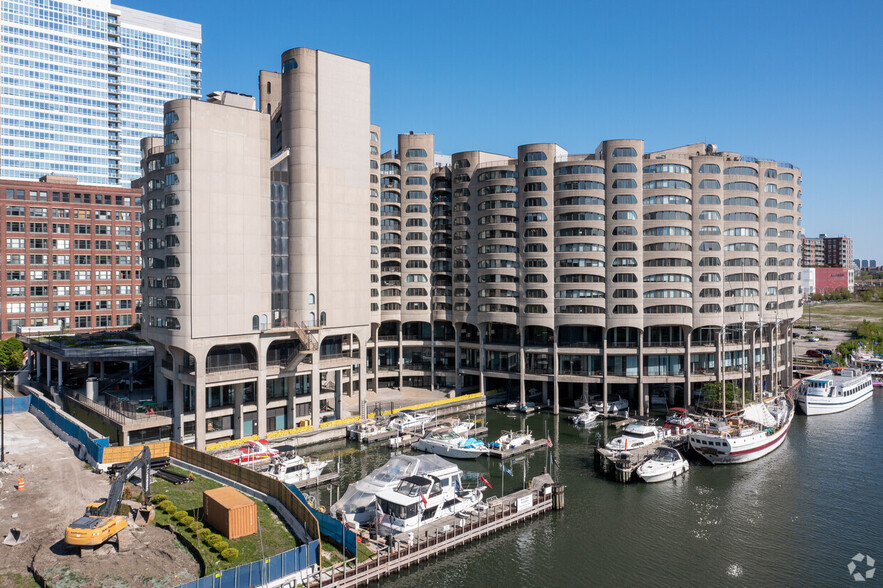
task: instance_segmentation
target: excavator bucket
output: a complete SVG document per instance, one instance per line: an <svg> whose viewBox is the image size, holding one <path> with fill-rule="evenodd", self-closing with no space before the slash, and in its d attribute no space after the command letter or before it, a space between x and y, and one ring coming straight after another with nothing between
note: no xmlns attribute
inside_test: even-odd
<svg viewBox="0 0 883 588"><path fill-rule="evenodd" d="M30 535L23 534L21 528L10 528L9 533L3 540L3 544L6 545L13 546L21 544L27 541Z"/></svg>
<svg viewBox="0 0 883 588"><path fill-rule="evenodd" d="M145 526L151 523L155 518L155 509L150 505L146 505L132 510L133 521L136 526Z"/></svg>

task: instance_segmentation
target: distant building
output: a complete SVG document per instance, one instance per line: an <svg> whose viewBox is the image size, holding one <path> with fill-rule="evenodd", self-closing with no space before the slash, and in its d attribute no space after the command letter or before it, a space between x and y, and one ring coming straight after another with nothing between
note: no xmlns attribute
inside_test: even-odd
<svg viewBox="0 0 883 588"><path fill-rule="evenodd" d="M821 233L818 238L804 238L802 245L802 267L831 267L850 268L851 261L867 263L867 260L853 260L853 247L851 238L845 237L830 237ZM860 267L868 267L864 265Z"/></svg>
<svg viewBox="0 0 883 588"><path fill-rule="evenodd" d="M861 260L861 266L859 266L863 269L865 269L869 267L869 260L865 259L866 260Z"/></svg>
<svg viewBox="0 0 883 588"><path fill-rule="evenodd" d="M802 268L800 276L804 294L807 298L814 294L826 294L833 291L844 288L851 292L854 292L854 270L845 268L834 267Z"/></svg>

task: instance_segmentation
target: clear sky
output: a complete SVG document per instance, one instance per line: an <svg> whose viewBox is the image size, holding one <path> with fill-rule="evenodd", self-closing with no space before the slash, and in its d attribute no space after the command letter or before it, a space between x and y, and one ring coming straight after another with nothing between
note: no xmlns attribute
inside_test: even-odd
<svg viewBox="0 0 883 588"><path fill-rule="evenodd" d="M283 0L232 1L114 0L119 4L203 24L203 89L256 94L258 69L279 71L281 52L300 45L370 62L372 82L372 122L381 126L384 149L394 148L396 134L410 131L435 133L437 151L444 153L475 149L512 155L519 144L553 141L572 153L590 153L602 139L643 138L648 151L705 141L717 144L720 149L792 163L802 169L805 234L847 235L854 239L855 257L883 259L883 195L870 176L881 166L883 119L883 1L708 2L578 1L567 2L413 1L362 2Z"/></svg>

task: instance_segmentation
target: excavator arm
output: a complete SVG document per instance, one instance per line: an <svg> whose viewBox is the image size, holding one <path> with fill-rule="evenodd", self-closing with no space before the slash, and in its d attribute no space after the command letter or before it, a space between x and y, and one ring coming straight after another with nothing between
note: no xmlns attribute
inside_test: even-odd
<svg viewBox="0 0 883 588"><path fill-rule="evenodd" d="M145 446L139 454L131 461L126 466L115 478L112 483L107 499L102 508L99 516L105 517L114 515L122 497L125 485L131 476L140 468L141 474L142 488L146 499L149 499L150 477L150 469L151 455L149 447Z"/></svg>

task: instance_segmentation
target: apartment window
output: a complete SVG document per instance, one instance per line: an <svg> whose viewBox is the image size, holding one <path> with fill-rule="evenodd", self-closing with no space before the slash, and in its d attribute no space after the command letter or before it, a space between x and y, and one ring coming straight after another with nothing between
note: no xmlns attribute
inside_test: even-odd
<svg viewBox="0 0 883 588"><path fill-rule="evenodd" d="M79 317L75 317L74 322L74 327L78 329L85 328L91 328L91 316L81 316Z"/></svg>

